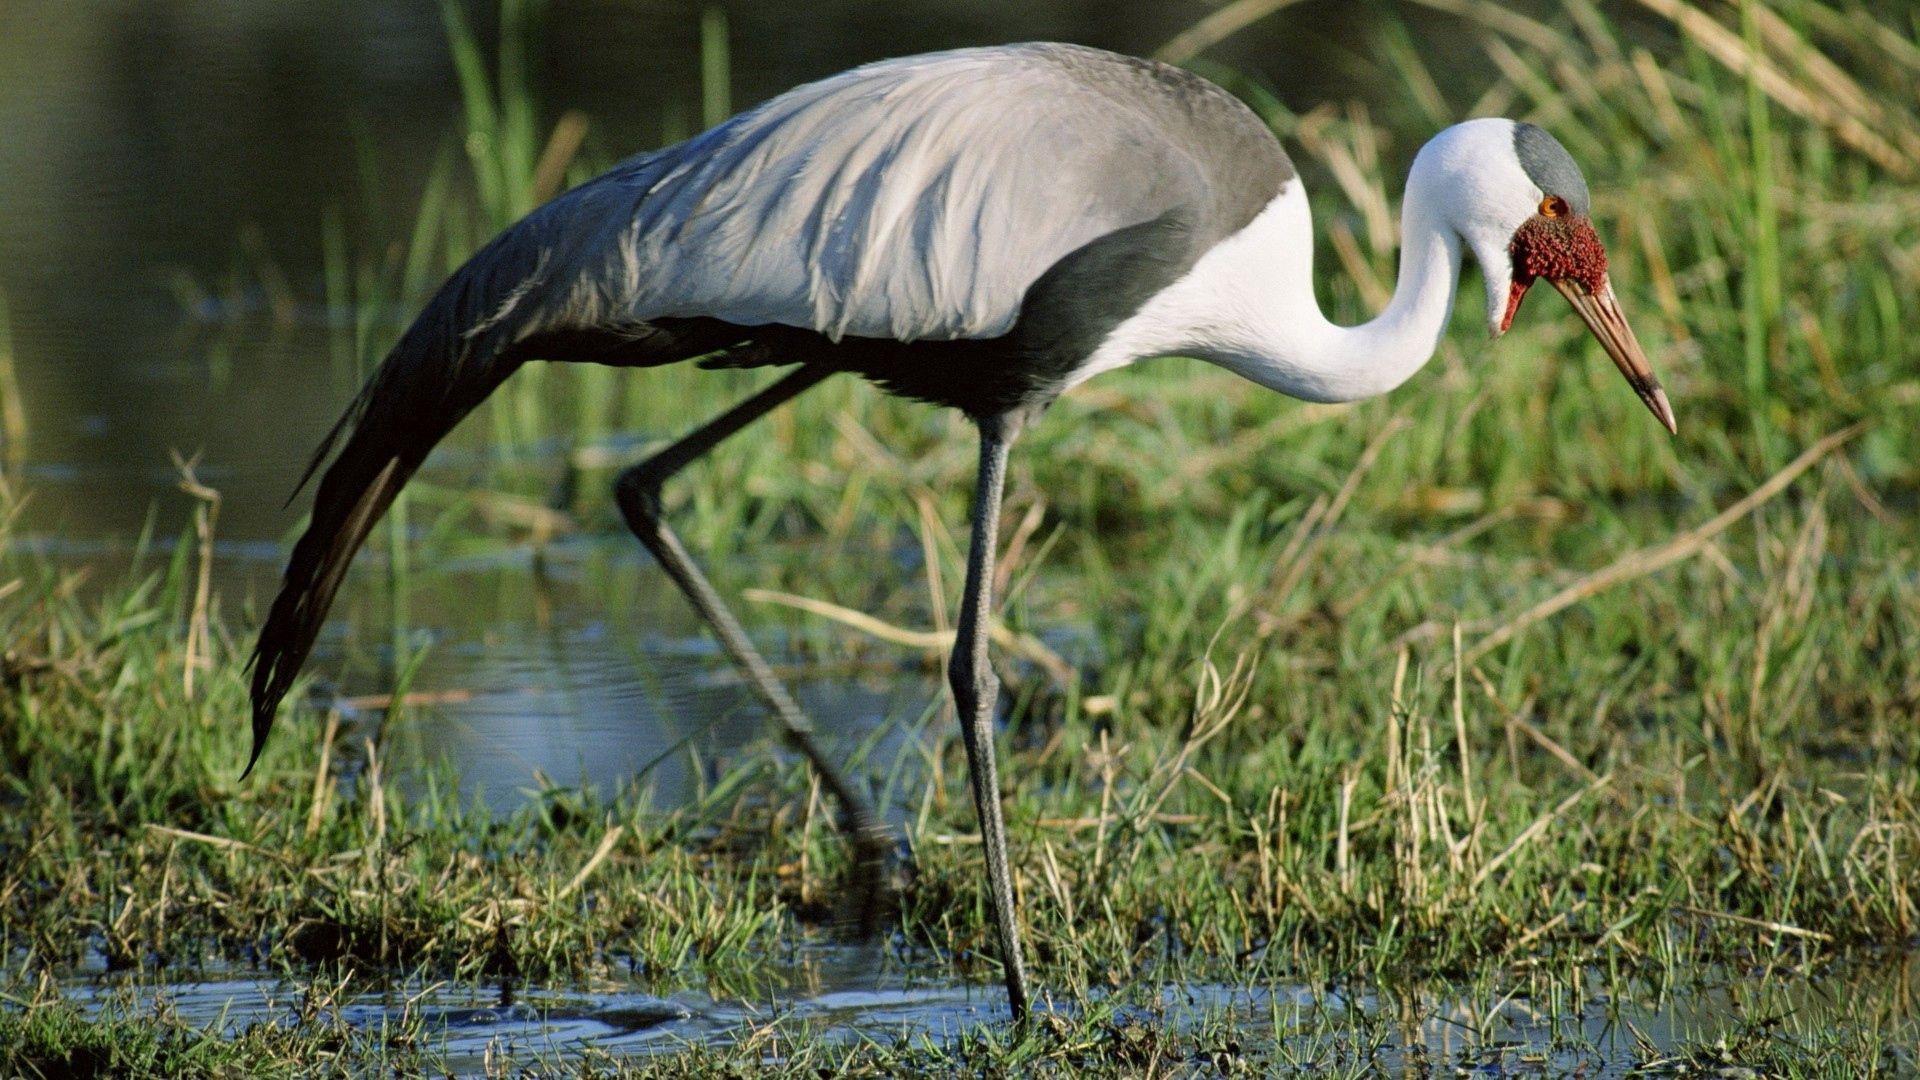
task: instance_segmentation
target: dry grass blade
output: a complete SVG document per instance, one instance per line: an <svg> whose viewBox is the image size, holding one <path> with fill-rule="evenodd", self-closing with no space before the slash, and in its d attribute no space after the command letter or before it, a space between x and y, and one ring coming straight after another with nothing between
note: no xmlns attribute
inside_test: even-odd
<svg viewBox="0 0 1920 1080"><path fill-rule="evenodd" d="M615 824L603 837L589 859L556 895L556 899L564 899L578 890L607 859L625 832L625 826Z"/></svg>
<svg viewBox="0 0 1920 1080"><path fill-rule="evenodd" d="M1774 933L1816 941L1829 942L1833 940L1832 935L1770 920L1759 919L1726 912L1709 910L1687 905L1680 905L1679 910L1699 917L1727 921L1763 929Z"/></svg>
<svg viewBox="0 0 1920 1080"><path fill-rule="evenodd" d="M190 617L183 667L183 694L189 700L193 700L196 672L212 667L210 619L212 566L214 554L214 533L221 497L218 491L201 483L194 472L198 459L183 459L177 451L172 453L173 463L180 476L177 487L197 501L194 518L198 551L197 572L192 611Z"/></svg>
<svg viewBox="0 0 1920 1080"><path fill-rule="evenodd" d="M567 110L557 121L535 167L532 189L532 198L536 204L550 199L560 191L565 183L566 174L584 142L589 126L587 115L579 110Z"/></svg>
<svg viewBox="0 0 1920 1080"><path fill-rule="evenodd" d="M1823 437L1759 487L1705 523L1658 546L1638 550L1572 584L1508 620L1477 642L1465 655L1470 666L1532 626L1573 605L1630 580L1657 572L1697 553L1708 541L1785 490L1795 479L1827 455L1866 429L1864 421Z"/></svg>
<svg viewBox="0 0 1920 1080"><path fill-rule="evenodd" d="M24 462L27 426L25 407L14 362L9 314L4 295L0 295L0 461L10 470L17 470Z"/></svg>
<svg viewBox="0 0 1920 1080"><path fill-rule="evenodd" d="M1184 64L1206 50L1266 16L1295 4L1300 0L1235 0L1210 14L1160 47L1153 55L1154 59L1173 64Z"/></svg>
<svg viewBox="0 0 1920 1080"><path fill-rule="evenodd" d="M1590 795L1611 782L1611 774L1600 777L1586 787L1568 796L1551 810L1539 816L1504 849L1477 872L1472 880L1471 887L1478 888L1495 872L1523 848L1543 834L1548 826Z"/></svg>
<svg viewBox="0 0 1920 1080"><path fill-rule="evenodd" d="M1714 59L1740 76L1754 78L1768 97L1782 107L1831 130L1837 138L1898 177L1912 178L1917 172L1915 159L1874 130L1869 120L1841 110L1828 99L1799 86L1764 57L1753 53L1739 37L1705 12L1680 0L1637 0L1643 6L1669 20L1695 40Z"/></svg>
<svg viewBox="0 0 1920 1080"><path fill-rule="evenodd" d="M1567 39L1557 31L1543 23L1499 5L1481 0L1413 0L1420 5L1468 19L1523 42L1536 49L1550 53L1555 52L1569 45Z"/></svg>
<svg viewBox="0 0 1920 1080"><path fill-rule="evenodd" d="M750 588L741 593L746 600L759 603L771 603L789 607L826 618L883 641L907 647L932 650L951 647L954 637L953 630L918 630L897 626L860 611L830 602L777 590ZM996 626L995 631L1004 632Z"/></svg>
<svg viewBox="0 0 1920 1080"><path fill-rule="evenodd" d="M944 535L944 528L941 523L934 494L924 487L915 492L913 497L920 517L920 538L922 549L922 560L926 579L930 610L934 621L936 634L951 635L951 630L947 616L948 607L943 578L940 540ZM1004 596L1003 592L996 591L995 596Z"/></svg>
<svg viewBox="0 0 1920 1080"><path fill-rule="evenodd" d="M1318 110L1300 123L1295 134L1303 149L1326 167L1365 223L1368 247L1375 255L1385 257L1398 246L1399 222L1391 207L1377 163L1376 143L1381 134L1364 114L1350 114L1342 124L1328 111ZM1392 291L1373 277L1370 266L1361 280L1372 282L1366 299L1377 307L1384 307ZM1351 266L1367 266L1366 260L1355 250Z"/></svg>
<svg viewBox="0 0 1920 1080"><path fill-rule="evenodd" d="M939 650L951 648L955 638L954 630L925 631L899 627L865 613L830 602L776 590L752 588L743 590L742 597L753 602L778 604L830 619L884 641L912 648ZM1075 668L1033 635L1014 632L996 620L988 630L993 643L1039 665L1054 679L1064 686L1075 679Z"/></svg>
<svg viewBox="0 0 1920 1080"><path fill-rule="evenodd" d="M1889 111L1882 102L1850 75L1802 37L1786 20L1763 4L1754 4L1753 14L1761 35L1788 61L1817 85L1820 95L1840 103L1868 122L1870 126L1898 143L1910 160L1920 153L1920 137L1905 121L1906 117Z"/></svg>
<svg viewBox="0 0 1920 1080"><path fill-rule="evenodd" d="M421 691L411 691L401 694L383 693L347 696L335 699L339 707L352 710L371 711L386 711L395 708L411 709L425 707L464 704L474 699L476 692L468 688L453 688L443 690Z"/></svg>
<svg viewBox="0 0 1920 1080"><path fill-rule="evenodd" d="M1920 72L1920 43L1910 40L1898 31L1881 23L1869 12L1849 5L1849 10L1842 12L1817 3L1802 4L1798 13L1828 36L1846 43L1860 37L1883 52L1890 61Z"/></svg>
<svg viewBox="0 0 1920 1080"><path fill-rule="evenodd" d="M149 822L143 826L147 831L180 839L223 849L241 851L252 851L256 850L253 846L243 841L181 829Z"/></svg>
<svg viewBox="0 0 1920 1080"><path fill-rule="evenodd" d="M328 709L327 722L314 772L309 812L305 828L305 836L310 839L317 835L322 827L329 804L332 785L331 761L334 743L340 729L341 715L339 709Z"/></svg>
<svg viewBox="0 0 1920 1080"><path fill-rule="evenodd" d="M1529 930L1505 949L1508 954L1524 953L1533 943L1551 932L1587 906L1588 901L1582 900L1576 903L1574 907L1556 914L1546 922Z"/></svg>

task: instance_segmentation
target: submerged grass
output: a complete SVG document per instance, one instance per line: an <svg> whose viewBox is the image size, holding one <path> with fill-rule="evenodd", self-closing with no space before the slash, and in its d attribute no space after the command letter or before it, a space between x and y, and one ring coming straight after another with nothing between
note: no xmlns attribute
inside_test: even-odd
<svg viewBox="0 0 1920 1080"><path fill-rule="evenodd" d="M1672 392L1683 435L1669 440L1545 297L1490 357L1468 312L1432 372L1383 401L1307 408L1181 360L1109 376L1063 399L1022 444L1010 483L1006 621L1020 634L1081 625L1091 642L1068 667L1013 664L1008 810L1022 911L1040 984L1069 1009L1025 1038L991 1027L945 1040L844 1037L801 1020L648 1063L580 1058L541 1067L670 1075L756 1071L1363 1072L1384 1062L1477 1067L1501 1051L1491 1019L1465 1024L1457 1049L1436 1051L1382 1008L1168 1019L1159 986L1319 986L1433 1015L1446 1000L1578 1016L1598 998L1727 978L1827 980L1837 968L1908 963L1920 934L1920 579L1913 511L1920 498L1920 350L1903 328L1920 318L1920 112L1896 92L1917 74L1911 30L1841 5L1435 3L1475 24L1482 73L1439 78L1389 17L1379 77L1434 116L1503 113L1547 123L1590 168L1617 281ZM550 791L507 819L461 801L444 774L401 794L371 746L306 709L243 784L245 627L202 594L201 537L105 592L5 547L0 755L0 1073L292 1072L322 1050L346 1069L431 1067L433 1038L411 1020L372 1032L323 1007L342 983L635 984L748 999L828 923L845 856L804 773L778 756L726 776L686 807L652 807L635 794ZM841 380L823 386L668 490L675 521L714 561L720 586L831 601L907 631L942 627L960 571L971 447L963 422ZM670 433L757 383L753 376L665 370L622 379L558 367L525 375L457 438L486 446L486 492L430 486L389 535L396 595L482 510L545 502L552 439L585 418L586 441L566 453L576 528L617 529L591 482L608 477L606 432ZM456 24L470 119L480 211L466 210L438 172L399 260L354 265L341 230L328 278L335 301L369 313L411 299L479 236L534 196L533 172L564 176L578 133L541 139L505 54L498 86ZM1307 175L1339 277L1323 293L1337 315L1356 320L1391 286L1394 225L1387 192L1419 140L1355 105L1296 112L1254 81L1218 70L1271 118ZM1910 980L1886 996L1742 1011L1604 1062L1826 1076L1913 1068ZM991 984L986 902L957 746L942 745L911 803L914 872L901 883L894 954L914 968ZM136 981L239 967L287 976L318 1005L223 1038L163 1013L81 1011L60 981L83 970ZM755 620L823 660L901 649L790 606L749 605ZM925 589L864 571L847 552L926 551ZM404 650L404 611L341 611L375 649ZM342 350L347 363L378 354L385 324L368 315ZM494 532L512 544L568 523L532 510Z"/></svg>

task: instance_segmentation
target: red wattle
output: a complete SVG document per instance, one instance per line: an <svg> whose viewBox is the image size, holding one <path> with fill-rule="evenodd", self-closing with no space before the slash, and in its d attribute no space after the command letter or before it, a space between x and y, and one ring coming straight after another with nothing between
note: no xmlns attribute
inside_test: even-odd
<svg viewBox="0 0 1920 1080"><path fill-rule="evenodd" d="M1504 333L1509 330L1527 291L1531 284L1531 280L1522 280L1517 277L1510 285L1509 296L1504 316L1499 324L1499 332Z"/></svg>
<svg viewBox="0 0 1920 1080"><path fill-rule="evenodd" d="M1605 250L1589 220L1583 217L1555 217L1534 216L1517 230L1510 245L1515 282L1529 285L1536 278L1576 281L1597 293L1606 281L1608 264Z"/></svg>

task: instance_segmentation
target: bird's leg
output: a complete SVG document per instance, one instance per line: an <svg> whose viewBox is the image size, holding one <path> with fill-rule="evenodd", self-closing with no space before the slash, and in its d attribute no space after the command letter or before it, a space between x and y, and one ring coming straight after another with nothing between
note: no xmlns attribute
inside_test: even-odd
<svg viewBox="0 0 1920 1080"><path fill-rule="evenodd" d="M1005 829L998 785L994 743L994 711L1001 685L989 662L988 645L993 606L992 585L998 522L1008 451L1019 430L1019 417L1005 414L980 419L981 448L965 589L949 666L949 680L954 695L969 765L969 775L979 820L1009 1002L1015 1019L1024 1024L1029 1014L1029 997L1009 871Z"/></svg>
<svg viewBox="0 0 1920 1080"><path fill-rule="evenodd" d="M808 364L790 374L670 446L622 472L615 485L615 498L629 527L685 595L771 713L789 744L806 758L843 808L844 828L855 848L855 870L859 901L858 924L862 937L871 936L877 925L890 840L865 798L825 756L815 738L813 725L753 645L737 619L690 556L679 537L663 522L660 493L664 481L744 426L822 380L832 369Z"/></svg>

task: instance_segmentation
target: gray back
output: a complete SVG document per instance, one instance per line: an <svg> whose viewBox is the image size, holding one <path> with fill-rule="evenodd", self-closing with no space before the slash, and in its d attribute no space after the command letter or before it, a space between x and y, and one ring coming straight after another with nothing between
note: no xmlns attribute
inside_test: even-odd
<svg viewBox="0 0 1920 1080"><path fill-rule="evenodd" d="M545 294L537 328L702 315L744 325L785 324L827 334L915 341L998 337L1014 327L1029 288L1060 260L1105 235L1157 220L1179 220L1180 265L1248 222L1292 174L1291 164L1264 124L1227 92L1180 69L1072 45L1028 44L930 54L876 63L795 89L680 145L630 159L530 216L520 239L554 255L541 267Z"/></svg>

